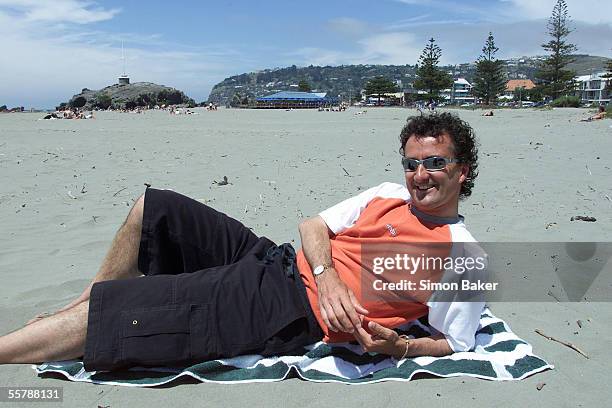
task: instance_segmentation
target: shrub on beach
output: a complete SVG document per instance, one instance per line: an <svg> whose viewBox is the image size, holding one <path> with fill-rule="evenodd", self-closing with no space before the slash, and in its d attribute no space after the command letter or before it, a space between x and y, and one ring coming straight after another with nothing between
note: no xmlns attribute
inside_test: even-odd
<svg viewBox="0 0 612 408"><path fill-rule="evenodd" d="M152 107L156 104L155 96L150 94L143 94L139 95L136 101L136 102L138 106L147 107Z"/></svg>
<svg viewBox="0 0 612 408"><path fill-rule="evenodd" d="M136 100L130 100L125 103L125 109L130 110L132 110L139 106Z"/></svg>
<svg viewBox="0 0 612 408"><path fill-rule="evenodd" d="M183 94L177 90L166 90L164 89L159 92L156 99L159 104L167 104L171 105L180 104L184 102Z"/></svg>
<svg viewBox="0 0 612 408"><path fill-rule="evenodd" d="M94 106L99 108L102 109L107 109L112 106L112 99L109 94L104 93L100 93L102 94L97 95L96 100Z"/></svg>
<svg viewBox="0 0 612 408"><path fill-rule="evenodd" d="M550 105L553 107L579 107L581 102L580 98L576 96L562 96L552 101Z"/></svg>
<svg viewBox="0 0 612 408"><path fill-rule="evenodd" d="M80 108L84 106L87 102L86 98L82 96L78 96L69 102L69 105L74 108Z"/></svg>

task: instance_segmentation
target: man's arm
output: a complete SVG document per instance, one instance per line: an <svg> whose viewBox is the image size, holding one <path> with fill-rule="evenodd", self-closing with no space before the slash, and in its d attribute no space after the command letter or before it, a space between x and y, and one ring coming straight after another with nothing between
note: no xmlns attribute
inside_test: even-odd
<svg viewBox="0 0 612 408"><path fill-rule="evenodd" d="M448 342L443 334L437 334L432 336L415 339L410 340L407 357L428 356L432 356L436 357L448 355L454 353Z"/></svg>
<svg viewBox="0 0 612 408"><path fill-rule="evenodd" d="M298 227L305 257L311 267L321 265L331 265L332 263L330 238L334 236L333 232L329 229L327 225L320 216L315 216L300 223Z"/></svg>
<svg viewBox="0 0 612 408"><path fill-rule="evenodd" d="M367 352L374 352L389 355L399 359L403 357L432 356L438 357L448 355L454 352L442 333L426 337L411 339L408 343L403 339L394 331L374 322L370 322L368 326L369 332L360 326L355 333L355 337Z"/></svg>
<svg viewBox="0 0 612 408"><path fill-rule="evenodd" d="M299 228L303 251L307 261L312 268L322 264L328 266L323 273L315 278L318 291L319 307L324 322L330 330L352 333L362 324L359 314L367 314L368 312L358 301L351 290L344 284L333 267L332 263L330 238L334 235L325 222L319 215L300 223Z"/></svg>

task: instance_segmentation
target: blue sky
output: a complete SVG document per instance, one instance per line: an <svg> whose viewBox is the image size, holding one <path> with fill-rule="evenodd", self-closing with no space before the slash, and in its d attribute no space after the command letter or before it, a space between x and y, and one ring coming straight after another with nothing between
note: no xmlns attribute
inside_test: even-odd
<svg viewBox="0 0 612 408"><path fill-rule="evenodd" d="M122 70L121 43L125 45L127 72L134 81L150 81L179 88L198 101L205 100L213 85L229 76L255 70L293 65L388 64L415 64L428 38L434 36L443 50L442 63L458 63L476 60L489 30L494 33L501 58L544 53L539 45L547 40L545 25L555 0L531 0L449 1L417 0L263 1L174 1L0 0L0 34L3 43L0 55L0 105L35 107L52 107L83 88L98 89L115 82ZM579 53L612 57L612 2L601 0L567 0L574 30L569 39L579 47Z"/></svg>

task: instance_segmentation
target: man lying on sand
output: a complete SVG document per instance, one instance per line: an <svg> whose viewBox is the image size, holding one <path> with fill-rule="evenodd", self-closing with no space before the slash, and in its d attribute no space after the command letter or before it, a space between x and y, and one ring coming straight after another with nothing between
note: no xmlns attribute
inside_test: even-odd
<svg viewBox="0 0 612 408"><path fill-rule="evenodd" d="M33 363L82 357L87 370L111 370L132 366L173 366L244 354L278 355L292 352L314 342L359 341L366 351L386 354L400 359L409 356L439 356L472 349L483 302L430 302L426 298L409 302L382 302L366 294L361 280L377 273L363 266L361 244L474 242L457 210L459 199L470 195L477 173L477 148L472 128L456 116L444 113L411 117L399 136L406 186L385 182L326 210L298 225L303 247L296 255L289 243L278 246L265 237L258 237L240 222L178 193L150 188L136 202L115 237L96 277L78 298L53 315L35 320L21 329L0 338L0 363ZM441 332L433 336L414 339L399 336L392 328L427 315L431 326Z"/></svg>

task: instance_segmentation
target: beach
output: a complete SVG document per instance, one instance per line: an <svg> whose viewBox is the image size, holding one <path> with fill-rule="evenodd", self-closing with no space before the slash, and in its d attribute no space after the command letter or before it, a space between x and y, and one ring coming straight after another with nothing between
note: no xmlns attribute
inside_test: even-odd
<svg viewBox="0 0 612 408"><path fill-rule="evenodd" d="M0 291L0 334L15 330L39 312L56 310L78 296L93 277L118 227L147 184L157 188L169 188L199 200L243 222L257 234L299 247L298 222L383 181L405 183L399 155L399 133L408 116L416 114L415 110L400 108L371 108L362 114L357 107L341 112L221 109L212 113L196 108L197 115L170 115L164 111L148 111L142 114L98 112L95 120L40 120L42 113L0 114L0 221L0 269L3 279ZM533 345L534 351L556 368L516 382L494 382L465 377L446 379L420 379L406 383L388 382L357 387L314 383L291 379L276 383L235 385L185 384L156 389L98 386L38 377L29 365L0 366L0 386L64 386L64 406L112 406L189 405L312 406L400 406L434 403L457 406L512 406L534 404L549 406L592 406L612 397L607 378L612 359L606 338L612 337L612 304L604 302L493 303L492 310L509 324L513 331ZM590 114L587 109L505 109L483 118L481 110L452 110L472 125L481 143L479 173L472 196L459 204L472 235L481 242L612 242L612 156L612 121L579 122ZM580 346L590 358L534 333L535 328ZM569 221L576 216L595 216L596 222Z"/></svg>

